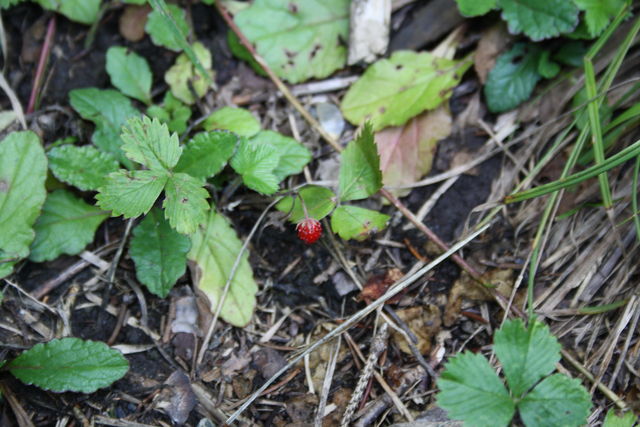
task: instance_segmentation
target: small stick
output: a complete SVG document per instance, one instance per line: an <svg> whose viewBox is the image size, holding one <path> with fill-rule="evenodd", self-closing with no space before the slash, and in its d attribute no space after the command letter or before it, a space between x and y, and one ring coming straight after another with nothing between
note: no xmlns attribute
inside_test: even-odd
<svg viewBox="0 0 640 427"><path fill-rule="evenodd" d="M53 40L56 30L56 17L54 14L49 21L45 38L37 67L26 113L29 114L33 113L35 108L41 85L44 73L50 54Z"/></svg>

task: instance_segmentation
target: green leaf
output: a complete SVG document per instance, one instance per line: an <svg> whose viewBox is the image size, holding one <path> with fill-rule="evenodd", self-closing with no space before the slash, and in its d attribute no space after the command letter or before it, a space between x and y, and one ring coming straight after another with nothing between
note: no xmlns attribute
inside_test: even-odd
<svg viewBox="0 0 640 427"><path fill-rule="evenodd" d="M242 247L242 243L225 217L211 209L205 224L201 225L195 233L191 235L192 247L188 255L194 284L208 299L212 312L215 311L233 266ZM227 322L238 327L245 327L251 319L256 303L256 295L258 287L253 277L253 273L248 260L248 252L245 251L242 255L236 272L230 284L229 290L221 310L221 317Z"/></svg>
<svg viewBox="0 0 640 427"><path fill-rule="evenodd" d="M167 91L164 97L162 106L155 105L148 108L147 111L147 115L153 118L156 118L167 124L170 131L180 134L184 133L187 128L187 123L192 114L191 109L184 104L169 91Z"/></svg>
<svg viewBox="0 0 640 427"><path fill-rule="evenodd" d="M125 375L129 367L128 362L120 352L110 348L104 342L86 341L76 338L64 338L53 340L47 343L40 343L24 352L5 367L15 376L26 384L32 384L44 389L59 392L71 391L89 393L108 386Z"/></svg>
<svg viewBox="0 0 640 427"><path fill-rule="evenodd" d="M70 20L89 25L94 23L98 18L101 0L35 0L45 9L46 9L58 12L70 19Z"/></svg>
<svg viewBox="0 0 640 427"><path fill-rule="evenodd" d="M350 0L295 0L284 2L269 0L256 0L251 6L235 15L235 21L242 32L256 47L257 52L278 76L291 82L295 83L312 78L325 78L345 65L347 56L346 42L349 36Z"/></svg>
<svg viewBox="0 0 640 427"><path fill-rule="evenodd" d="M372 122L374 131L390 126L402 125L408 120L426 110L435 108L451 97L452 90L460 81L463 75L473 62L468 60L452 60L435 56L427 52L397 51L388 59L379 60L368 68L359 80L352 85L343 99L341 108L345 118L357 126L366 119Z"/></svg>
<svg viewBox="0 0 640 427"><path fill-rule="evenodd" d="M582 67L583 63L583 59L587 52L587 49L584 43L580 41L568 41L563 44L557 52L553 55L553 59L565 65L573 67Z"/></svg>
<svg viewBox="0 0 640 427"><path fill-rule="evenodd" d="M169 132L166 124L162 124L158 120L143 116L143 119L136 117L129 120L124 128L121 136L124 143L122 147L128 158L143 165L152 170L157 170L164 171L169 170L176 165L182 152L177 134Z"/></svg>
<svg viewBox="0 0 640 427"><path fill-rule="evenodd" d="M295 139L283 135L274 131L266 130L260 132L249 140L253 144L269 145L274 148L278 153L279 157L278 163L273 172L279 182L288 176L302 172L303 168L312 158L311 154L307 148Z"/></svg>
<svg viewBox="0 0 640 427"><path fill-rule="evenodd" d="M165 47L168 49L178 52L182 50L180 41L169 27L170 24L162 14L154 9L148 16L145 31L150 35L152 42L156 45ZM189 25L186 20L186 14L184 10L177 6L172 4L167 4L166 9L173 19L185 39L190 31Z"/></svg>
<svg viewBox="0 0 640 427"><path fill-rule="evenodd" d="M390 216L371 210L362 208L356 206L342 205L337 208L333 213L331 219L331 228L336 233L344 240L355 239L360 241L366 239L369 235L385 228Z"/></svg>
<svg viewBox="0 0 640 427"><path fill-rule="evenodd" d="M151 104L151 96L152 74L146 59L140 56L124 47L114 46L108 49L106 55L106 69L113 85L126 95L139 100L147 104Z"/></svg>
<svg viewBox="0 0 640 427"><path fill-rule="evenodd" d="M6 9L14 5L21 3L26 0L0 0L0 8L5 9Z"/></svg>
<svg viewBox="0 0 640 427"><path fill-rule="evenodd" d="M437 381L437 385L440 390L437 396L437 405L446 410L449 418L463 420L467 426L481 426L494 427L507 426L513 416L515 409L514 404L504 386L486 359L483 355L466 352L453 357L445 366L445 370Z"/></svg>
<svg viewBox="0 0 640 427"><path fill-rule="evenodd" d="M225 166L235 150L238 140L236 135L228 132L220 131L214 131L210 132L203 132L195 135L184 147L183 153L179 161L174 170L177 172L183 172L195 177L206 179L215 175Z"/></svg>
<svg viewBox="0 0 640 427"><path fill-rule="evenodd" d="M227 41L229 49L233 55L242 60L248 63L255 72L260 75L266 77L267 74L262 67L254 58L247 48L241 43L239 38L232 30L228 30L227 35ZM247 5L249 3L241 3Z"/></svg>
<svg viewBox="0 0 640 427"><path fill-rule="evenodd" d="M166 297L177 280L185 273L187 257L191 244L189 237L180 234L171 227L158 208L154 208L147 215L132 231L129 253L136 266L136 278L147 287L150 292L162 298Z"/></svg>
<svg viewBox="0 0 640 427"><path fill-rule="evenodd" d="M537 72L543 77L547 79L553 78L559 73L560 69L560 65L555 62L551 60L550 55L551 52L547 50L543 50L540 55L538 64L537 68Z"/></svg>
<svg viewBox="0 0 640 427"><path fill-rule="evenodd" d="M573 1L579 9L585 11L585 20L589 33L592 38L599 36L609 23L612 18L620 11L626 0L573 0Z"/></svg>
<svg viewBox="0 0 640 427"><path fill-rule="evenodd" d="M280 155L277 150L269 145L252 144L249 140L242 139L237 152L233 157L231 161L231 165L236 172L242 176L243 182L246 186L262 194L274 194L278 189L279 179L272 173L278 165Z"/></svg>
<svg viewBox="0 0 640 427"><path fill-rule="evenodd" d="M96 196L99 206L104 209L111 210L113 216L118 216L122 215L126 218L136 217L149 211L162 191L168 178L167 172L146 170L134 171L129 171L121 170L110 174Z"/></svg>
<svg viewBox="0 0 640 427"><path fill-rule="evenodd" d="M557 340L549 331L548 326L533 320L527 329L519 318L515 320L507 320L501 328L494 334L494 350L503 367L508 384L512 393L516 397L520 396L536 384L542 377L547 375L555 369L555 364L559 361L561 347Z"/></svg>
<svg viewBox="0 0 640 427"><path fill-rule="evenodd" d="M372 129L370 125L366 124L358 137L349 143L341 155L341 165L339 175L339 196L342 201L362 199L369 197L379 191L382 187L382 174L380 170L380 162L375 143Z"/></svg>
<svg viewBox="0 0 640 427"><path fill-rule="evenodd" d="M47 170L47 159L38 137L35 133L28 131L11 133L0 142L0 279L11 273L14 262L29 255L29 247L35 236L33 225L46 198L45 182Z"/></svg>
<svg viewBox="0 0 640 427"><path fill-rule="evenodd" d="M200 75L187 55L184 53L177 57L175 64L165 73L165 81L170 87L172 94L181 101L187 104L194 104L196 100L192 91L200 98L206 93L210 84ZM209 75L213 79L214 74L211 69L212 65L212 59L210 51L203 45L199 41L191 45L196 56Z"/></svg>
<svg viewBox="0 0 640 427"><path fill-rule="evenodd" d="M235 133L240 136L248 137L252 137L260 131L260 122L247 110L242 108L224 107L215 111L206 118L203 124L204 129L209 130L227 130Z"/></svg>
<svg viewBox="0 0 640 427"><path fill-rule="evenodd" d="M503 20L507 21L510 33L514 34L518 34L522 32L532 40L537 41L558 36L563 33L571 32L578 24L578 16L579 12L573 1L563 0L498 0L498 6L502 8L502 16Z"/></svg>
<svg viewBox="0 0 640 427"><path fill-rule="evenodd" d="M621 416L617 416L614 409L610 409L607 413L602 427L633 427L636 422L638 421L638 417L631 411L627 412Z"/></svg>
<svg viewBox="0 0 640 427"><path fill-rule="evenodd" d="M195 232L199 224L203 223L206 219L206 213L209 209L209 205L206 199L209 197L209 193L203 187L204 181L184 173L175 173L170 176L165 187L165 198L163 205L165 212L165 216L169 221L171 226L180 233L185 234L190 234Z"/></svg>
<svg viewBox="0 0 640 427"><path fill-rule="evenodd" d="M52 148L48 153L49 167L51 171L56 178L80 189L84 191L94 191L104 184L107 175L120 169L118 163L111 154L101 151L90 145L82 146L76 146L68 144Z"/></svg>
<svg viewBox="0 0 640 427"><path fill-rule="evenodd" d="M538 65L541 49L533 44L516 43L511 50L499 56L493 69L489 72L487 81L484 88L484 92L489 110L496 113L511 110L529 98L541 76L538 72Z"/></svg>
<svg viewBox="0 0 640 427"><path fill-rule="evenodd" d="M295 197L289 196L282 199L275 207L280 211L289 214L289 220L294 223L298 223L305 218L305 213L302 207L301 198L304 203L309 217L320 220L330 214L336 206L337 197L329 188L313 185L306 185L300 189Z"/></svg>
<svg viewBox="0 0 640 427"><path fill-rule="evenodd" d="M66 190L56 190L48 195L43 207L42 213L38 218L34 227L36 235L31 247L30 260L36 262L50 261L62 254L75 255L83 251L86 246L93 241L95 232L98 226L110 215L94 206L89 205Z"/></svg>
<svg viewBox="0 0 640 427"><path fill-rule="evenodd" d="M479 16L483 15L487 13L491 10L496 7L496 0L456 0L460 13L464 16L468 17Z"/></svg>
<svg viewBox="0 0 640 427"><path fill-rule="evenodd" d="M85 119L91 121L96 125L96 129L92 136L92 142L101 149L113 155L126 167L131 168L132 164L125 156L121 149L122 141L120 137L121 129L128 119L139 115L138 111L133 107L129 98L114 90L102 90L95 88L74 89L69 94L71 106Z"/></svg>
<svg viewBox="0 0 640 427"><path fill-rule="evenodd" d="M589 394L577 379L572 379L560 374L554 374L544 380L533 389L518 405L521 419L527 427L543 427L551 425L570 427L584 425L587 421L591 406L591 399Z"/></svg>

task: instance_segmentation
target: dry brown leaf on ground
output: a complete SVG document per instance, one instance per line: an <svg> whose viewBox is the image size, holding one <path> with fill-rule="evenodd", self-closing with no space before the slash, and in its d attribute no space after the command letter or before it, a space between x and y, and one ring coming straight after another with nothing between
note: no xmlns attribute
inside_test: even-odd
<svg viewBox="0 0 640 427"><path fill-rule="evenodd" d="M504 25L501 23L489 28L483 32L474 55L474 67L481 83L485 84L489 72L494 66L498 56L510 42L510 37Z"/></svg>
<svg viewBox="0 0 640 427"><path fill-rule="evenodd" d="M145 26L147 21L147 17L152 8L148 5L142 5L142 6L130 4L125 6L124 11L119 20L119 33L127 40L133 42L137 42L143 39L145 35Z"/></svg>
<svg viewBox="0 0 640 427"><path fill-rule="evenodd" d="M432 111L429 111L411 119L403 126L387 128L377 133L375 138L380 158L380 165L383 175L384 185L388 187L400 186L414 183L431 170L433 159L438 141L450 135L452 127L452 120L450 112L446 106L442 106ZM406 195L408 190L396 192L399 195Z"/></svg>
<svg viewBox="0 0 640 427"><path fill-rule="evenodd" d="M416 346L422 355L427 355L431 349L433 337L440 331L441 323L441 314L440 310L436 305L428 304L429 305L412 307L396 311L399 318L404 321L417 338ZM391 335L400 349L405 353L411 355L412 353L403 335L399 332L394 330Z"/></svg>

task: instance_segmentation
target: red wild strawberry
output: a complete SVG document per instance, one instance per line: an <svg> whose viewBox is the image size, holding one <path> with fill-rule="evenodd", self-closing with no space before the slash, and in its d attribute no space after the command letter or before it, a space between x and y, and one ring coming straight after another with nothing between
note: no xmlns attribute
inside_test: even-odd
<svg viewBox="0 0 640 427"><path fill-rule="evenodd" d="M312 244L320 238L322 234L322 227L321 223L317 220L312 218L306 218L299 222L296 227L298 237L303 241L308 244Z"/></svg>

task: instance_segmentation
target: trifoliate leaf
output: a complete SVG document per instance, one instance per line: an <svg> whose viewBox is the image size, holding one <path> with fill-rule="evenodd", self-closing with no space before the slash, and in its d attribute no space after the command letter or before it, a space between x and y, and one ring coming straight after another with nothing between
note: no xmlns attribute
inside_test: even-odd
<svg viewBox="0 0 640 427"><path fill-rule="evenodd" d="M0 142L0 278L4 277L10 273L15 262L29 255L29 247L35 236L33 225L46 198L45 182L47 170L47 159L39 139L35 133L28 131L11 133Z"/></svg>
<svg viewBox="0 0 640 427"><path fill-rule="evenodd" d="M163 189L168 177L167 173L163 171L153 171L149 170L131 171L121 170L110 174L96 196L99 206L104 209L112 211L112 216L118 216L123 215L125 218L136 217L142 214L146 214L151 208Z"/></svg>
<svg viewBox="0 0 640 427"><path fill-rule="evenodd" d="M199 98L206 94L209 84L196 69L187 55L184 53L178 56L174 65L165 73L165 81L170 87L172 94L178 99L187 104L194 104L196 100L193 93ZM212 59L211 54L207 48L199 42L195 42L192 46L196 56L209 75L213 79L214 73L211 69L212 65Z"/></svg>
<svg viewBox="0 0 640 427"><path fill-rule="evenodd" d="M87 393L91 393L100 388L106 387L124 376L128 370L129 364L120 352L110 348L104 342L86 341L76 338L63 338L53 340L47 343L40 343L29 349L5 366L11 373L26 384L32 384L44 389L59 392L71 391Z"/></svg>
<svg viewBox="0 0 640 427"><path fill-rule="evenodd" d="M175 168L175 172L181 172L186 173L192 176L205 179L213 176L220 172L234 152L238 141L237 135L231 133L222 131L213 131L211 132L203 132L195 135L184 147L184 151L178 163Z"/></svg>
<svg viewBox="0 0 640 427"><path fill-rule="evenodd" d="M578 16L579 12L574 2L563 0L498 0L498 4L502 9L502 16L503 20L507 21L510 33L517 34L524 32L531 40L536 41L558 36L563 33L571 32L578 24Z"/></svg>
<svg viewBox="0 0 640 427"><path fill-rule="evenodd" d="M280 155L277 150L270 145L262 144L254 144L244 138L240 144L237 152L233 157L231 161L231 165L236 172L242 176L243 182L246 186L262 194L272 194L277 191L279 182L280 182L273 172L278 165Z"/></svg>
<svg viewBox="0 0 640 427"><path fill-rule="evenodd" d="M30 260L36 262L50 261L62 254L75 255L83 251L86 246L93 241L95 232L99 226L110 214L86 203L66 190L56 190L48 195L41 214L34 225L36 236L31 246Z"/></svg>
<svg viewBox="0 0 640 427"><path fill-rule="evenodd" d="M139 100L147 104L151 104L151 96L152 74L146 59L131 51L124 47L114 46L108 49L106 55L106 69L113 85L126 95Z"/></svg>
<svg viewBox="0 0 640 427"><path fill-rule="evenodd" d="M585 425L591 408L591 399L590 395L577 379L572 379L560 374L554 374L541 382L519 402L518 407L521 419L527 427L544 427L550 425L572 427Z"/></svg>
<svg viewBox="0 0 640 427"><path fill-rule="evenodd" d="M385 228L387 223L390 218L389 216L375 211L355 206L343 205L337 208L333 213L331 219L331 226L332 230L345 240L353 239L361 241L367 238L372 234Z"/></svg>
<svg viewBox="0 0 640 427"><path fill-rule="evenodd" d="M275 149L279 155L278 163L273 172L279 182L283 180L287 176L300 173L304 167L312 158L310 151L298 141L274 131L266 130L260 132L249 140L252 144L269 145Z"/></svg>
<svg viewBox="0 0 640 427"><path fill-rule="evenodd" d="M257 52L279 77L295 83L312 78L321 78L326 77L345 65L347 56L346 40L348 40L350 4L349 0L295 0L284 2L268 0L256 0L251 6L235 15L235 21L242 32L256 47Z"/></svg>
<svg viewBox="0 0 640 427"><path fill-rule="evenodd" d="M252 137L260 131L260 122L247 110L242 108L224 107L215 111L206 118L203 124L204 129L209 130L228 130L240 136L248 137Z"/></svg>
<svg viewBox="0 0 640 427"><path fill-rule="evenodd" d="M456 0L459 9L461 14L467 17L479 16L483 15L487 13L492 9L496 7L496 0Z"/></svg>
<svg viewBox="0 0 640 427"><path fill-rule="evenodd" d="M614 409L610 409L607 413L604 420L603 427L633 427L636 422L638 421L638 417L631 411L627 412L621 416L617 416Z"/></svg>
<svg viewBox="0 0 640 427"><path fill-rule="evenodd" d="M101 90L96 88L74 89L69 94L71 106L79 113L81 117L94 123L96 128L92 136L92 142L101 149L111 154L125 166L131 168L132 164L121 149L122 141L120 137L121 129L128 119L139 115L138 111L133 107L129 98L114 90Z"/></svg>
<svg viewBox="0 0 640 427"><path fill-rule="evenodd" d="M156 45L165 47L168 49L178 52L182 50L180 42L175 33L171 30L172 23L157 10L153 10L148 16L145 31L150 35L152 42ZM186 38L190 30L189 26L186 20L186 14L184 10L177 6L172 4L167 4L166 9L184 38Z"/></svg>
<svg viewBox="0 0 640 427"><path fill-rule="evenodd" d="M159 209L153 208L145 217L132 231L129 253L135 264L136 270L136 278L147 287L150 292L162 298L166 297L177 280L185 273L187 260L186 256L191 246L189 237L180 234L172 228Z"/></svg>
<svg viewBox="0 0 640 427"><path fill-rule="evenodd" d="M49 161L49 167L54 176L59 180L63 181L84 191L94 191L104 184L105 179L107 175L118 170L119 166L117 160L109 153L101 151L90 145L82 146L76 146L68 144L52 148L47 154Z"/></svg>
<svg viewBox="0 0 640 427"><path fill-rule="evenodd" d="M240 251L242 243L225 217L211 209L205 224L201 225L195 233L191 235L192 247L188 255L194 284L208 299L212 312L216 310L225 286ZM230 284L229 291L222 306L221 317L227 322L238 327L245 327L251 319L256 303L255 296L258 290L248 258L246 250L241 256L237 269Z"/></svg>
<svg viewBox="0 0 640 427"><path fill-rule="evenodd" d="M520 319L506 321L494 336L494 350L503 367L507 382L512 393L517 398L527 391L543 377L552 372L560 358L560 351L561 347L557 340L549 331L548 326L533 320L527 329Z"/></svg>
<svg viewBox="0 0 640 427"><path fill-rule="evenodd" d="M426 110L436 108L451 96L453 87L457 85L472 62L468 60L459 61L434 56L427 52L397 51L388 59L379 60L368 68L359 80L352 85L343 99L341 108L345 118L357 126L364 120L370 120L374 131L390 126L402 125L408 120Z"/></svg>
<svg viewBox="0 0 640 427"><path fill-rule="evenodd" d="M142 119L136 117L129 120L124 128L121 136L124 143L122 147L128 158L143 165L152 170L168 170L174 167L177 163L182 152L177 134L175 133L170 133L166 125L155 119L144 116Z"/></svg>
<svg viewBox="0 0 640 427"><path fill-rule="evenodd" d="M484 88L484 92L489 109L493 112L503 112L514 108L529 98L536 84L541 77L537 70L541 51L539 47L532 44L517 43L511 50L499 56L493 69L489 72L487 81Z"/></svg>
<svg viewBox="0 0 640 427"><path fill-rule="evenodd" d="M369 197L379 191L382 187L382 174L380 170L380 161L375 143L372 129L370 125L366 124L358 137L349 143L341 155L341 163L339 175L339 194L340 200L344 201L362 199Z"/></svg>
<svg viewBox="0 0 640 427"><path fill-rule="evenodd" d="M101 0L35 0L45 9L55 11L60 13L73 21L89 25L94 23L97 19L99 13Z"/></svg>
<svg viewBox="0 0 640 427"><path fill-rule="evenodd" d="M175 97L173 95L170 91L167 91L164 97L162 106L155 105L148 108L147 111L147 115L153 118L156 118L167 124L170 131L181 134L187 130L187 123L192 114L191 109Z"/></svg>
<svg viewBox="0 0 640 427"><path fill-rule="evenodd" d="M209 193L203 187L204 181L184 173L173 173L166 182L165 191L165 198L163 205L165 212L165 216L169 221L170 225L180 233L185 234L190 234L195 232L199 224L203 223L206 219L206 213L209 209L209 205L206 199L209 197Z"/></svg>
<svg viewBox="0 0 640 427"><path fill-rule="evenodd" d="M437 405L447 411L449 418L465 421L465 425L481 427L494 427L507 426L515 411L515 406L506 389L484 356L466 352L455 356L445 365L445 370L437 381L437 385L440 390L437 396Z"/></svg>
<svg viewBox="0 0 640 427"><path fill-rule="evenodd" d="M336 205L337 201L337 197L329 188L313 185L306 185L300 189L295 197L289 196L282 199L275 207L280 211L289 214L289 220L294 223L298 223L305 218L305 212L302 206L302 200L306 209L308 216L317 220L320 220L332 212Z"/></svg>
<svg viewBox="0 0 640 427"><path fill-rule="evenodd" d="M541 52L537 68L537 72L543 77L547 79L553 78L559 73L560 69L560 65L553 61L550 57L550 51L546 50Z"/></svg>
<svg viewBox="0 0 640 427"><path fill-rule="evenodd" d="M585 20L589 33L592 38L599 36L609 23L612 18L620 11L626 0L574 0L574 2L579 9L585 11Z"/></svg>

